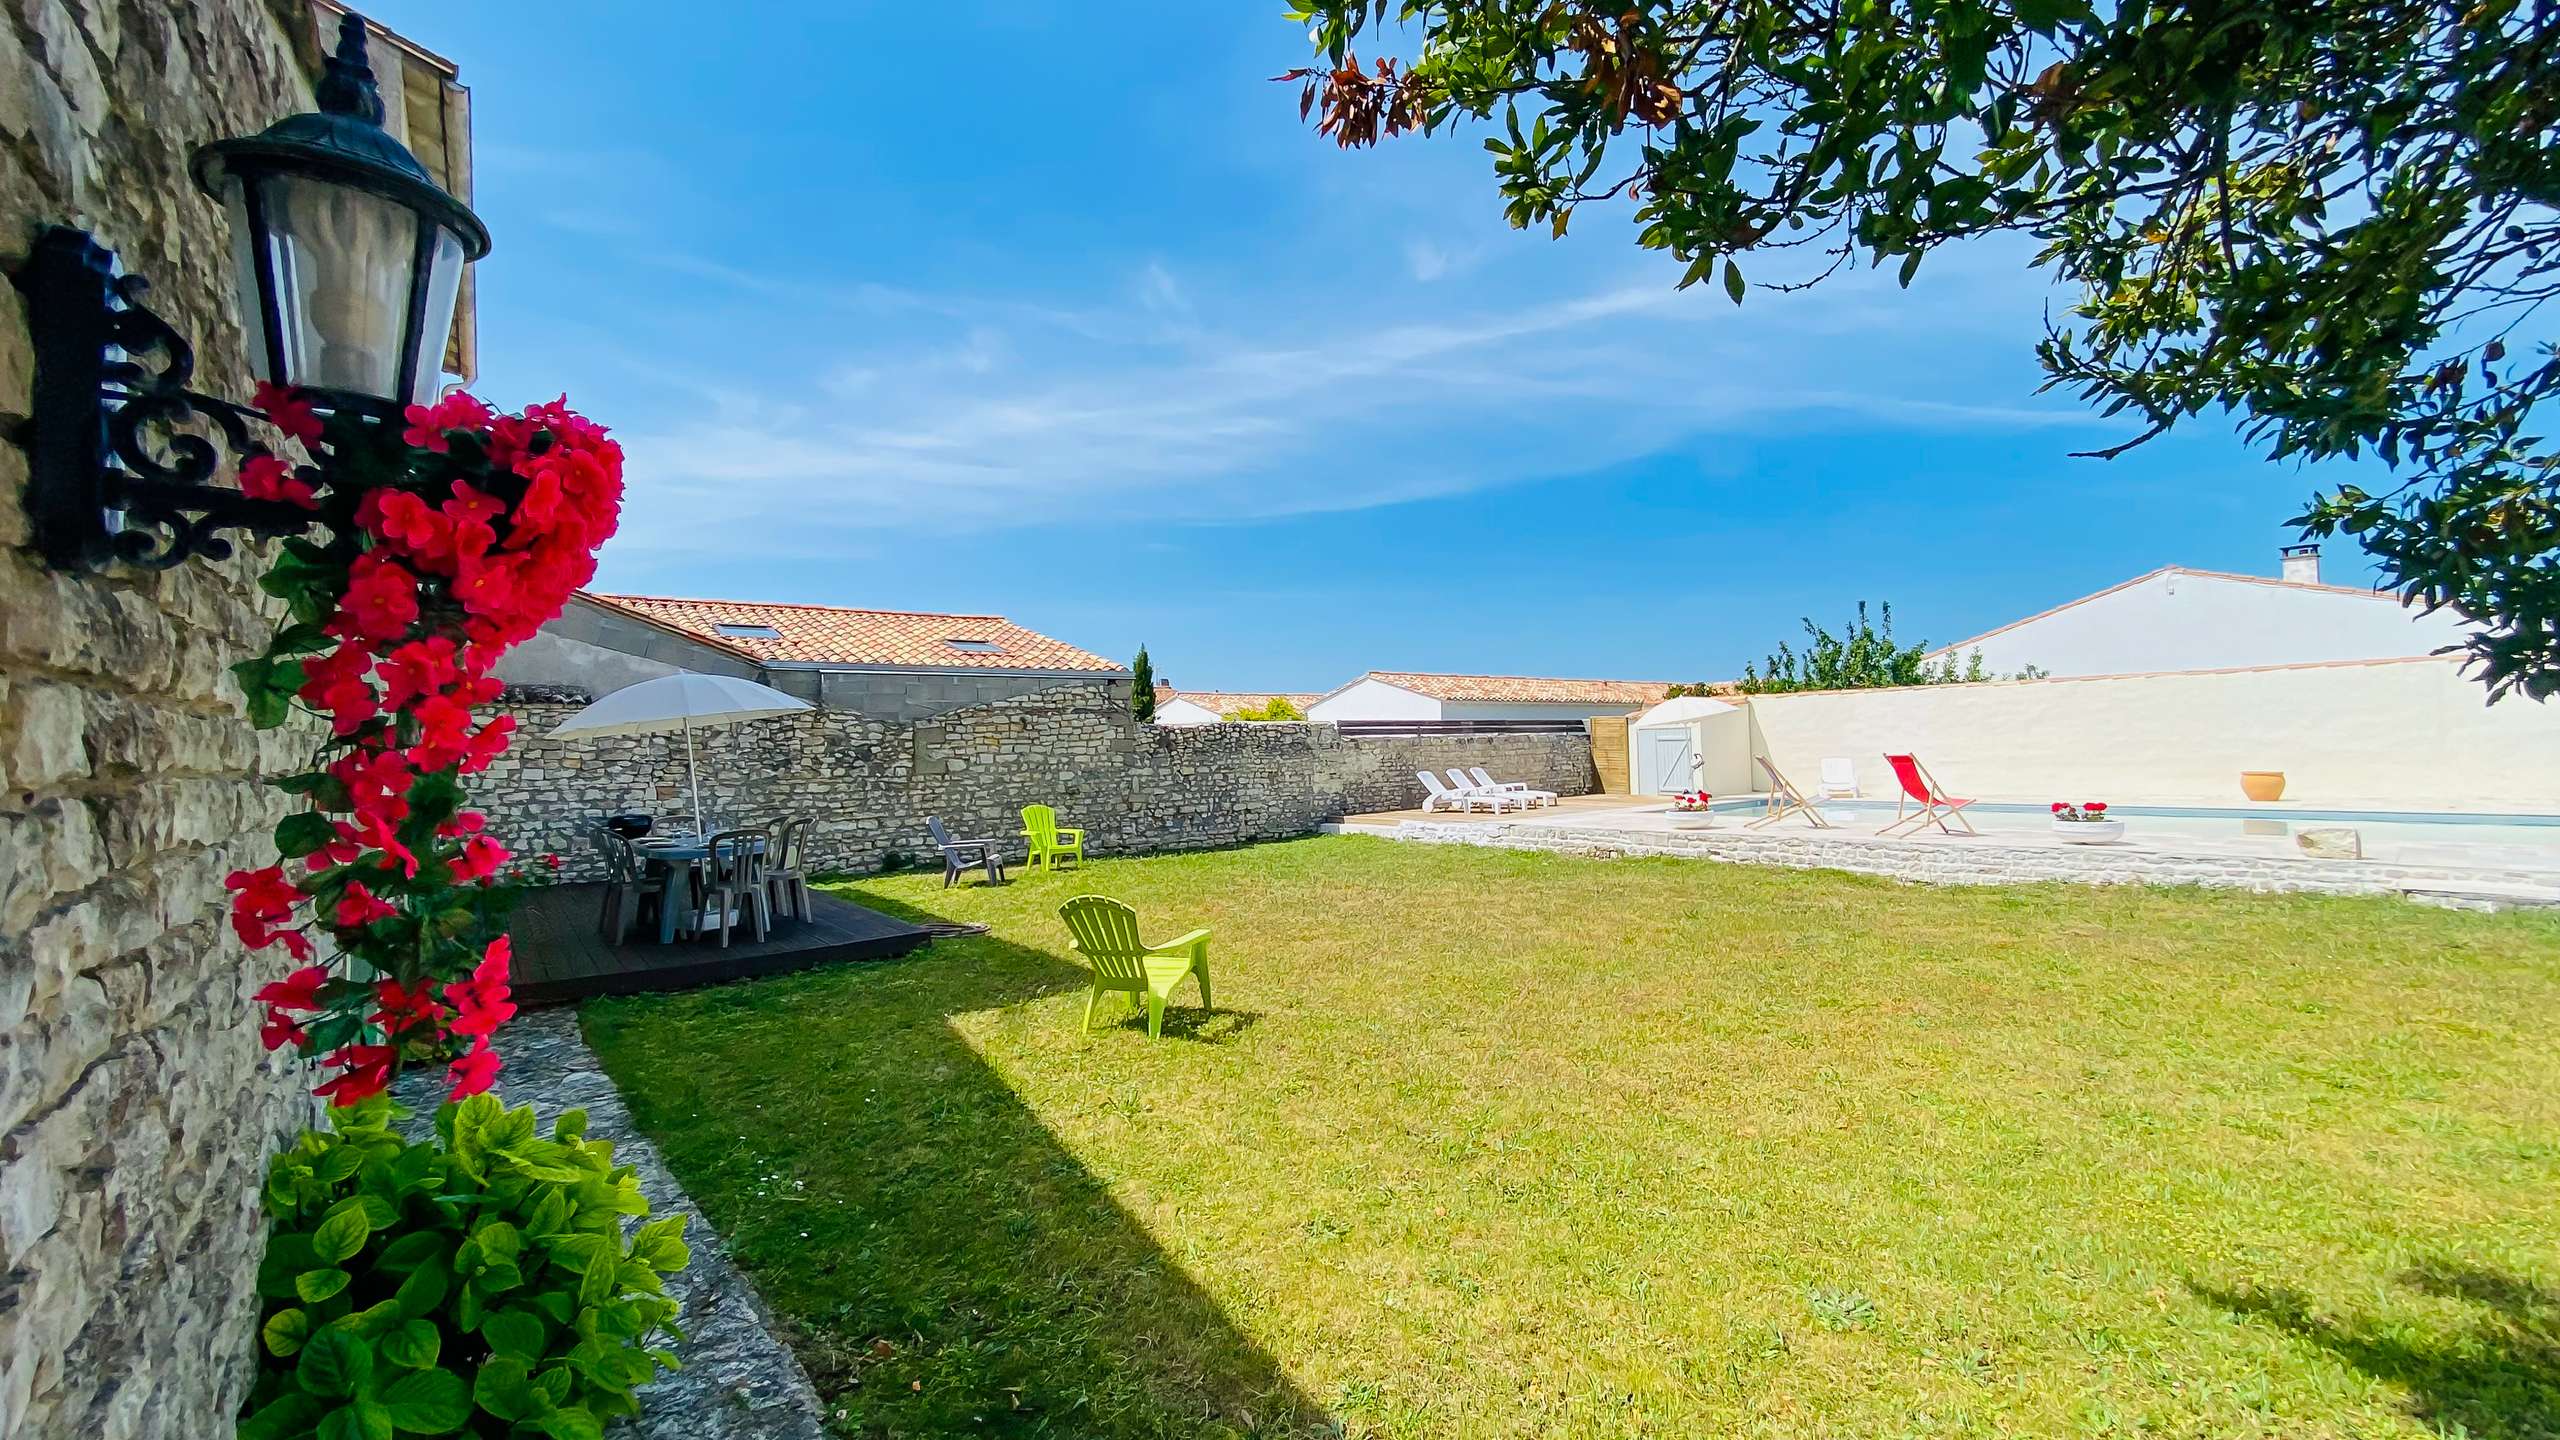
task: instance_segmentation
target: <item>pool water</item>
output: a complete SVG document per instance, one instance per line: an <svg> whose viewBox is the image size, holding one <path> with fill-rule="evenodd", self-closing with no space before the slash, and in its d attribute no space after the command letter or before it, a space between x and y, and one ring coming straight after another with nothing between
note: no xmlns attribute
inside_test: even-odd
<svg viewBox="0 0 2560 1440"><path fill-rule="evenodd" d="M2108 817L2125 821L2129 843L2149 837L2209 841L2213 848L2274 855L2300 855L2294 836L2302 829L2345 827L2358 831L2366 858L2406 865L2493 866L2545 870L2560 869L2560 814L2500 814L2274 807L2239 808L2128 804L2109 807ZM2049 806L2014 802L1977 802L1963 812L1983 834L2053 838ZM1837 824L1871 831L1894 820L1894 804L1863 799L1823 802L1817 807ZM1758 796L1715 801L1712 812L1748 818L1765 808Z"/></svg>

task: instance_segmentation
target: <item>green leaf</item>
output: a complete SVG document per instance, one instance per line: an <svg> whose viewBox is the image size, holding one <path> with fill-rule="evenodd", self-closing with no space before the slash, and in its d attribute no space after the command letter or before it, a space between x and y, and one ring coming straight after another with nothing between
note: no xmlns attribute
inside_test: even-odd
<svg viewBox="0 0 2560 1440"><path fill-rule="evenodd" d="M319 1440L394 1440L394 1428L388 1411L378 1403L360 1398L330 1412L322 1418L315 1432Z"/></svg>
<svg viewBox="0 0 2560 1440"><path fill-rule="evenodd" d="M303 1272L294 1279L294 1291L305 1303L317 1303L335 1296L346 1288L352 1277L343 1269L330 1268Z"/></svg>
<svg viewBox="0 0 2560 1440"><path fill-rule="evenodd" d="M396 1379L382 1393L382 1402L393 1424L401 1431L431 1435L446 1434L458 1429L470 1419L471 1395L461 1377L445 1370L425 1370Z"/></svg>
<svg viewBox="0 0 2560 1440"><path fill-rule="evenodd" d="M542 1433L554 1440L602 1440L603 1432L602 1422L585 1408L573 1406L554 1410L542 1417L537 1424Z"/></svg>
<svg viewBox="0 0 2560 1440"><path fill-rule="evenodd" d="M295 1308L281 1311L267 1320L261 1331L262 1338L270 1353L279 1357L291 1356L302 1348L313 1328L310 1316L303 1310Z"/></svg>
<svg viewBox="0 0 2560 1440"><path fill-rule="evenodd" d="M360 1252L371 1232L371 1223L362 1206L357 1204L341 1204L319 1225L313 1237L315 1251L321 1260L333 1265L346 1260Z"/></svg>
<svg viewBox="0 0 2560 1440"><path fill-rule="evenodd" d="M402 1314L413 1317L428 1314L439 1305L450 1291L452 1278L450 1270L439 1264L425 1264L413 1269L396 1290L394 1298Z"/></svg>
<svg viewBox="0 0 2560 1440"><path fill-rule="evenodd" d="M479 1409L501 1420L512 1421L530 1419L538 1412L539 1404L532 1390L528 1369L522 1361L505 1357L496 1357L482 1363L473 1386L473 1399Z"/></svg>
<svg viewBox="0 0 2560 1440"><path fill-rule="evenodd" d="M435 1324L425 1319L409 1319L383 1337L379 1345L381 1357L393 1365L404 1369L421 1370L434 1368L440 1355L441 1334Z"/></svg>
<svg viewBox="0 0 2560 1440"><path fill-rule="evenodd" d="M503 1220L494 1220L482 1224L471 1232L471 1239L477 1242L486 1256L492 1260L515 1260L522 1252L522 1238L515 1226Z"/></svg>
<svg viewBox="0 0 2560 1440"><path fill-rule="evenodd" d="M543 1357L547 1330L538 1317L526 1310L511 1309L488 1316L478 1332L493 1352L533 1362Z"/></svg>
<svg viewBox="0 0 2560 1440"><path fill-rule="evenodd" d="M1723 281L1725 290L1732 302L1739 305L1744 301L1746 288L1744 278L1736 262L1728 258L1723 266Z"/></svg>
<svg viewBox="0 0 2560 1440"><path fill-rule="evenodd" d="M562 1365L556 1365L535 1375L532 1381L532 1390L537 1400L546 1408L557 1405L565 1401L575 1384L575 1377L570 1368Z"/></svg>
<svg viewBox="0 0 2560 1440"><path fill-rule="evenodd" d="M616 1263L599 1263L590 1266L580 1278L578 1296L581 1304L591 1306L600 1305L612 1300L620 1288Z"/></svg>
<svg viewBox="0 0 2560 1440"><path fill-rule="evenodd" d="M300 1353L295 1376L304 1389L320 1395L344 1397L355 1395L371 1376L374 1358L371 1344L346 1329L325 1328L310 1337Z"/></svg>
<svg viewBox="0 0 2560 1440"><path fill-rule="evenodd" d="M388 1243L374 1262L377 1269L397 1273L430 1264L441 1265L444 1260L445 1238L434 1231L420 1230L401 1235Z"/></svg>
<svg viewBox="0 0 2560 1440"><path fill-rule="evenodd" d="M236 1440L300 1440L311 1433L328 1407L323 1398L298 1389L286 1392L242 1421L236 1433Z"/></svg>

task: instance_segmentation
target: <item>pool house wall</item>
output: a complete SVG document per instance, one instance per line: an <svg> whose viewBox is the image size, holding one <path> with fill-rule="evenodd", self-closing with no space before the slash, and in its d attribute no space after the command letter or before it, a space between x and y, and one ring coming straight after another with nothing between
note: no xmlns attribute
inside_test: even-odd
<svg viewBox="0 0 2560 1440"><path fill-rule="evenodd" d="M2515 696L2493 705L2451 658L2423 657L2241 669L1753 696L1748 727L1724 727L1716 742L1764 753L1799 786L1811 787L1826 755L1852 758L1864 796L1891 798L1895 785L1882 757L1889 751L1915 752L1951 793L1985 799L2246 804L2239 778L2243 770L2282 771L2287 802L2423 810L2560 811L2560 707Z"/></svg>

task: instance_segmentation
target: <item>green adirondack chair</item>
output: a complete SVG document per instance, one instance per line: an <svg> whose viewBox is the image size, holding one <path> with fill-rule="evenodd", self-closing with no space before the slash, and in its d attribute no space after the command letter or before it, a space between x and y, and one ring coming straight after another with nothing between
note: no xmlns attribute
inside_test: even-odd
<svg viewBox="0 0 2560 1440"><path fill-rule="evenodd" d="M1054 872L1060 859L1072 859L1080 865L1083 858L1084 831L1080 828L1057 826L1055 810L1050 806L1034 804L1023 808L1021 812L1024 828L1020 833L1028 840L1028 855L1024 869L1044 869Z"/></svg>
<svg viewBox="0 0 2560 1440"><path fill-rule="evenodd" d="M1120 901L1086 894L1067 901L1058 912L1074 939L1074 949L1092 964L1092 978L1084 1013L1084 1028L1090 1031L1095 1003L1107 992L1121 992L1146 1005L1150 1038L1161 1036L1163 1010L1171 993L1187 975L1197 978L1203 1009L1213 1008L1207 954L1211 931L1200 928L1166 944L1149 946L1140 939L1135 912Z"/></svg>

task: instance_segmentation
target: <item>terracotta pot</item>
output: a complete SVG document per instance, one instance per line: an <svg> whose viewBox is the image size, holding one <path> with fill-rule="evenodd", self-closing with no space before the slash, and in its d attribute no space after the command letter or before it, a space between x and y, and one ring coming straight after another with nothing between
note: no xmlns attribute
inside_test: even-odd
<svg viewBox="0 0 2560 1440"><path fill-rule="evenodd" d="M2241 775L2241 784L2247 798L2261 802L2271 802L2282 799L2286 784L2286 773L2274 771L2243 771Z"/></svg>

